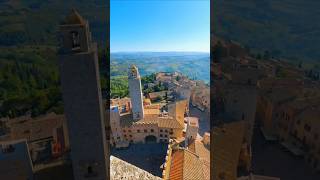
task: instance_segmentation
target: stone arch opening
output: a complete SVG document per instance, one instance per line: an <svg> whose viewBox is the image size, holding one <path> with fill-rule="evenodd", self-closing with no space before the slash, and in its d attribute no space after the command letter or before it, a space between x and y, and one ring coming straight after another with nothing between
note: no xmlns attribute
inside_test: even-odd
<svg viewBox="0 0 320 180"><path fill-rule="evenodd" d="M157 140L156 136L152 135L149 135L145 137L145 143L156 143L157 141Z"/></svg>

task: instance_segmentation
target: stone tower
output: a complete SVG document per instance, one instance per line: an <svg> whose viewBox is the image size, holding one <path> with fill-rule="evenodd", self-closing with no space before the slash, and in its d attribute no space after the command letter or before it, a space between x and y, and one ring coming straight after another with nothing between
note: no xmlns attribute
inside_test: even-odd
<svg viewBox="0 0 320 180"><path fill-rule="evenodd" d="M196 139L197 137L198 132L199 128L198 118L194 117L187 117L186 120L187 120L186 137L186 143L188 146L189 142L190 142Z"/></svg>
<svg viewBox="0 0 320 180"><path fill-rule="evenodd" d="M132 107L133 119L138 120L138 119L142 119L144 116L143 98L141 82L140 73L139 75L138 68L134 65L132 65L129 69L128 76L129 90L131 101Z"/></svg>
<svg viewBox="0 0 320 180"><path fill-rule="evenodd" d="M61 42L61 48L59 52L60 58L59 65L64 105L65 115L66 116L70 141L71 155L74 178L77 180L83 180L87 179L94 180L106 180L109 172L107 167L109 157L107 157L108 150L107 148L105 128L105 117L101 94L97 49L97 45L91 41L91 34L89 30L88 22L83 19L74 9L71 13L60 26Z"/></svg>

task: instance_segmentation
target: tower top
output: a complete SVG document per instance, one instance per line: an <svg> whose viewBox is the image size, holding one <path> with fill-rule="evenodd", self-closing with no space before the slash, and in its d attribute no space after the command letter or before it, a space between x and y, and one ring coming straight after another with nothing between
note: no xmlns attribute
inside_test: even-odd
<svg viewBox="0 0 320 180"><path fill-rule="evenodd" d="M83 18L76 10L76 9L73 8L71 11L71 13L67 16L66 17L62 23L62 25L75 25L73 24L83 25L85 24L85 20Z"/></svg>
<svg viewBox="0 0 320 180"><path fill-rule="evenodd" d="M87 21L74 9L73 8L71 12L60 25L61 43L61 47L60 52L61 54L86 52L90 50L92 48L94 48L93 45L90 31L88 21Z"/></svg>
<svg viewBox="0 0 320 180"><path fill-rule="evenodd" d="M131 67L129 69L128 78L135 79L135 78L139 78L140 77L138 69L135 65L131 65Z"/></svg>

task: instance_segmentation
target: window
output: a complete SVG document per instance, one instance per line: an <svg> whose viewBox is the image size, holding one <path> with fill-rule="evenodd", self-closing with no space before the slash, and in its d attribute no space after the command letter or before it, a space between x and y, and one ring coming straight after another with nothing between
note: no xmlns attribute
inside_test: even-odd
<svg viewBox="0 0 320 180"><path fill-rule="evenodd" d="M117 139L119 140L120 138L118 135Z"/></svg>
<svg viewBox="0 0 320 180"><path fill-rule="evenodd" d="M130 143L133 143L133 140L130 140Z"/></svg>
<svg viewBox="0 0 320 180"><path fill-rule="evenodd" d="M132 135L129 135L129 137L132 137Z"/></svg>
<svg viewBox="0 0 320 180"><path fill-rule="evenodd" d="M124 137L127 137L125 133Z"/></svg>
<svg viewBox="0 0 320 180"><path fill-rule="evenodd" d="M154 129L151 129L151 132L154 132Z"/></svg>
<svg viewBox="0 0 320 180"><path fill-rule="evenodd" d="M147 130L145 129L144 128L144 132L147 133Z"/></svg>
<svg viewBox="0 0 320 180"><path fill-rule="evenodd" d="M79 33L77 31L73 31L69 34L71 34L72 46L72 50L75 50L80 49L80 40Z"/></svg>
<svg viewBox="0 0 320 180"><path fill-rule="evenodd" d="M140 133L140 130L137 130L137 133Z"/></svg>
<svg viewBox="0 0 320 180"><path fill-rule="evenodd" d="M131 130L129 130L127 131L131 133Z"/></svg>
<svg viewBox="0 0 320 180"><path fill-rule="evenodd" d="M168 131L169 130L165 130L166 134Z"/></svg>
<svg viewBox="0 0 320 180"><path fill-rule="evenodd" d="M126 131L127 130L123 130L124 134Z"/></svg>
<svg viewBox="0 0 320 180"><path fill-rule="evenodd" d="M164 135L164 137L167 137L167 135Z"/></svg>
<svg viewBox="0 0 320 180"><path fill-rule="evenodd" d="M162 128L161 130L160 128L160 132L163 132Z"/></svg>
<svg viewBox="0 0 320 180"><path fill-rule="evenodd" d="M172 132L168 133L171 135L174 133Z"/></svg>
<svg viewBox="0 0 320 180"><path fill-rule="evenodd" d="M163 137L162 133L161 135L160 133L160 137Z"/></svg>

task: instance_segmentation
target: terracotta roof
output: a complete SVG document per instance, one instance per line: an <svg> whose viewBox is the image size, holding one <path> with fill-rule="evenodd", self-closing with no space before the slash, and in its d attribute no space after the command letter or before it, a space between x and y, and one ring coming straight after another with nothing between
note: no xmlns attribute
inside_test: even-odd
<svg viewBox="0 0 320 180"><path fill-rule="evenodd" d="M205 161L202 161L197 155L190 151L185 149L180 149L176 151L175 151L172 156L172 163L170 169L170 180L209 180L210 178L210 163Z"/></svg>
<svg viewBox="0 0 320 180"><path fill-rule="evenodd" d="M53 136L53 129L57 127L62 126L65 120L65 119L64 115L48 114L48 115L34 119L22 120L16 120L18 121L13 120L9 125L11 131L10 138L12 140L18 139L22 139L26 138L29 141L33 141L41 139L48 138Z"/></svg>
<svg viewBox="0 0 320 180"><path fill-rule="evenodd" d="M224 123L223 127L217 127L213 128L213 132L210 134L213 136L212 140L213 140L212 144L213 150L212 148L211 153L213 163L212 164L212 171L211 171L213 179L222 179L221 176L225 179L236 179L237 175L237 169L240 152L242 145L245 129L245 121L238 121L225 124Z"/></svg>
<svg viewBox="0 0 320 180"><path fill-rule="evenodd" d="M72 25L76 24L83 25L85 24L85 21L75 9L72 9L71 13L65 18L62 24L63 25Z"/></svg>
<svg viewBox="0 0 320 180"><path fill-rule="evenodd" d="M134 124L138 124L136 125L143 124L158 124L159 127L164 128L183 129L183 128L178 121L171 117L161 117L157 115L153 114L146 114L144 118L140 120L136 121L134 121L131 113L126 113L128 114L121 115L120 118L120 123L122 127L128 127Z"/></svg>
<svg viewBox="0 0 320 180"><path fill-rule="evenodd" d="M195 142L195 154L196 154L202 159L208 162L210 162L210 152L204 145L201 141L197 140Z"/></svg>
<svg viewBox="0 0 320 180"><path fill-rule="evenodd" d="M174 153L173 153L172 157L172 161L170 169L170 180L183 180L183 166L184 152L182 151L178 151Z"/></svg>
<svg viewBox="0 0 320 180"><path fill-rule="evenodd" d="M145 108L144 110L144 114L147 115L153 115L151 114L155 115L159 115L160 113L160 109L158 108Z"/></svg>
<svg viewBox="0 0 320 180"><path fill-rule="evenodd" d="M146 116L142 119L134 123L137 124L144 124L153 123L157 123L159 127L164 128L183 129L183 128L178 121L171 117L160 117L156 115L144 115Z"/></svg>

